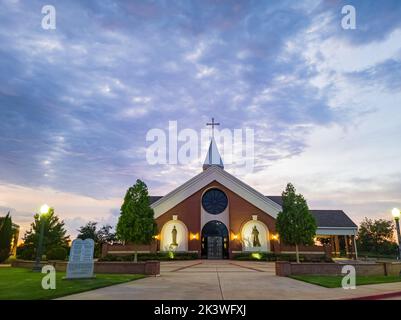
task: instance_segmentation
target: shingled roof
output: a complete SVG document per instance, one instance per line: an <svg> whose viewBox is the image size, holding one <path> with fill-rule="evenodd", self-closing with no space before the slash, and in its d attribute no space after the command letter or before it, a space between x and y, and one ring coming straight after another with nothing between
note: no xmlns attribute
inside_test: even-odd
<svg viewBox="0 0 401 320"><path fill-rule="evenodd" d="M149 196L150 205L162 198L162 196Z"/></svg>
<svg viewBox="0 0 401 320"><path fill-rule="evenodd" d="M316 221L318 227L323 228L357 228L357 226L346 214L343 210L310 210L311 214L315 217ZM282 207L283 202L281 196L265 196L267 197ZM150 204L152 204L162 198L162 196L149 196Z"/></svg>
<svg viewBox="0 0 401 320"><path fill-rule="evenodd" d="M326 227L331 228L357 228L357 226L346 214L343 210L310 210L311 214L315 217L316 221L318 227L322 228ZM283 205L283 201L281 196L266 196L281 206Z"/></svg>

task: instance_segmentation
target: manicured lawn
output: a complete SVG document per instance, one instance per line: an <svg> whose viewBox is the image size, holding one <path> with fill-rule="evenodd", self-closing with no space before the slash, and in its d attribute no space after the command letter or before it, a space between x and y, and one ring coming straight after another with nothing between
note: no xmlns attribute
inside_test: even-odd
<svg viewBox="0 0 401 320"><path fill-rule="evenodd" d="M43 290L41 284L42 278L47 275L45 274L33 272L29 269L20 268L2 267L0 270L0 300L23 299L23 300L40 299L52 299L75 293L77 293L130 281L145 277L146 276L133 274L128 275L124 274L96 274L96 279L74 280L62 280L66 273L62 272L56 272L56 290Z"/></svg>
<svg viewBox="0 0 401 320"><path fill-rule="evenodd" d="M331 276L309 275L300 275L296 276L289 276L294 279L299 280L318 285L329 288L333 288L342 287L342 282L343 276ZM356 286L361 285L375 284L397 282L401 282L401 277L399 276L356 276Z"/></svg>

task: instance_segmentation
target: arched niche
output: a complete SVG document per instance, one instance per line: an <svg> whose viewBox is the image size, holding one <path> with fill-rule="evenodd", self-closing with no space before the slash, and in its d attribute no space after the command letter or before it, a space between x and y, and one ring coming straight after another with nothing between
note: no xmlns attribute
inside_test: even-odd
<svg viewBox="0 0 401 320"><path fill-rule="evenodd" d="M170 220L163 225L160 236L160 251L188 251L188 230L186 226L182 221L178 220ZM173 245L173 234L174 226L176 231L176 241L177 245Z"/></svg>
<svg viewBox="0 0 401 320"><path fill-rule="evenodd" d="M243 251L261 251L265 252L270 250L269 231L266 225L262 222L258 220L250 220L244 224L241 230L241 234L242 248ZM257 235L259 242L255 241L255 235Z"/></svg>

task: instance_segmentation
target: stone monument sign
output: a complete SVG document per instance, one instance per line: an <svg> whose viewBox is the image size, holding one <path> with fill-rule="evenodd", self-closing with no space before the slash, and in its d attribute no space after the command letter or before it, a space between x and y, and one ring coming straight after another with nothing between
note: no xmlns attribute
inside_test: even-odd
<svg viewBox="0 0 401 320"><path fill-rule="evenodd" d="M72 243L66 275L66 279L92 278L94 277L93 273L94 265L93 257L94 253L94 243L93 239L84 239L86 240L79 239L75 239Z"/></svg>

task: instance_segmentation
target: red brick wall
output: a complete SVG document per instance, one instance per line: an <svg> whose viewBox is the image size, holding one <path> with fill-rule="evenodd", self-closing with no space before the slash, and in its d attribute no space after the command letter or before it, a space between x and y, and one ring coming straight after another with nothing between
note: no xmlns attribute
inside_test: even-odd
<svg viewBox="0 0 401 320"><path fill-rule="evenodd" d="M188 251L198 251L200 257L201 249L201 196L206 189L213 187L217 187L225 192L229 201L229 235L230 239L229 244L229 249L230 259L232 256L232 251L242 251L241 236L241 230L244 224L252 219L252 215L257 215L259 221L263 222L269 230L270 236L276 234L275 219L216 181L214 181L201 189L156 219L158 229L158 233L160 233L164 224L173 219L174 214L178 216L178 220L182 221L188 229ZM295 251L295 247L284 245L275 240L269 239L270 243L270 250L277 253L284 251ZM102 253L103 256L108 252L117 251L133 251L135 247L131 245L121 246L113 246L106 247ZM136 246L137 250L142 251L155 251L160 250L160 245L159 241L155 241L151 246ZM299 251L318 252L324 252L324 246L300 246ZM199 234L198 239L191 239L190 234ZM233 234L238 235L238 239L232 239Z"/></svg>
<svg viewBox="0 0 401 320"><path fill-rule="evenodd" d="M342 269L344 266L343 264L331 263L300 263L280 262L276 262L276 275L279 276L302 275L342 275ZM397 274L397 271L401 270L401 264L381 263L365 263L363 264L352 264L355 268L357 276L380 275L390 275Z"/></svg>
<svg viewBox="0 0 401 320"><path fill-rule="evenodd" d="M125 244L127 245L115 244L112 245L108 244L103 244L102 247L102 251L101 256L103 257L109 254L124 255L128 255L132 254L136 251L143 252L156 252L157 250L157 243L156 241L152 241L152 243L148 245L143 245ZM126 251L126 253L122 253L122 251Z"/></svg>
<svg viewBox="0 0 401 320"><path fill-rule="evenodd" d="M156 275L160 274L160 261L147 261L145 262L140 262L136 263L132 262L94 262L94 273L106 273L129 274L135 274ZM68 262L66 261L42 261L41 265L49 264L54 266L57 271L64 272L66 271ZM35 262L33 261L16 260L11 263L13 267L23 268L27 268L32 269Z"/></svg>
<svg viewBox="0 0 401 320"><path fill-rule="evenodd" d="M182 221L187 227L189 233L201 233L200 226L201 204L201 197L205 189L212 187L217 187L225 192L229 201L229 208L230 240L229 244L230 258L232 251L241 251L242 247L240 239L232 240L230 235L235 234L240 235L242 226L247 222L252 219L252 215L257 215L259 220L263 222L268 227L270 234L276 233L275 226L275 219L236 194L219 183L214 181L198 191L156 219L159 233L165 223L172 219L172 215L178 215L178 219ZM201 252L201 240L192 240L188 235L188 250ZM279 252L280 248L275 241L270 241L272 251Z"/></svg>

